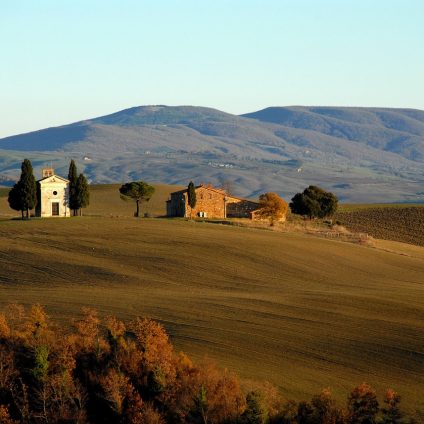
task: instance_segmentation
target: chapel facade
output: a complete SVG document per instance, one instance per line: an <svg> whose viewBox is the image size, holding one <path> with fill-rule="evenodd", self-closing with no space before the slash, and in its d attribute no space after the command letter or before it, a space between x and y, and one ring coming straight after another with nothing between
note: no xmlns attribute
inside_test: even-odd
<svg viewBox="0 0 424 424"><path fill-rule="evenodd" d="M46 168L42 170L42 178L37 181L37 204L35 214L38 217L71 217L71 212L69 206L69 180L54 174L54 168Z"/></svg>

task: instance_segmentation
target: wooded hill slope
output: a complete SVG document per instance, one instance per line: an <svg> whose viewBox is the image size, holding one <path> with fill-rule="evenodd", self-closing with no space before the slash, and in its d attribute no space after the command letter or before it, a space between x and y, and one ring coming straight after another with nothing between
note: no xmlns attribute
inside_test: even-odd
<svg viewBox="0 0 424 424"><path fill-rule="evenodd" d="M189 180L219 184L230 182L236 195L255 196L264 191L276 191L287 199L313 182L333 191L343 200L369 202L386 201L424 201L424 111L408 109L317 107L277 107L239 116L208 108L187 106L176 107L162 106L143 106L124 110L113 114L72 124L0 139L0 180L9 185L18 178L20 161L25 157L31 158L37 171L52 161L58 172L66 176L70 158L74 158L92 182L107 183L141 179L166 183L186 185Z"/></svg>

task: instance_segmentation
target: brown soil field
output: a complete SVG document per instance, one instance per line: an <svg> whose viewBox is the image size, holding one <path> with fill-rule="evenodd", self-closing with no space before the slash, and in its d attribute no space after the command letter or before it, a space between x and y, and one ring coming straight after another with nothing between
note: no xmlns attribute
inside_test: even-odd
<svg viewBox="0 0 424 424"><path fill-rule="evenodd" d="M352 206L337 213L335 217L343 225L353 232L366 233L375 238L397 241L413 244L420 246L424 246L424 206L398 205L388 206L362 205L355 208Z"/></svg>
<svg viewBox="0 0 424 424"><path fill-rule="evenodd" d="M0 306L12 302L46 305L48 312L63 321L70 319L84 306L96 307L103 315L112 314L128 320L138 315L153 317L164 324L177 348L198 359L206 355L246 378L272 380L288 398L307 399L324 387L331 387L342 402L352 386L367 380L382 393L389 386L403 394L404 406L424 409L422 395L424 388L424 248L383 241L373 248L295 233L285 233L222 225L166 219L145 219L87 216L67 219L0 220Z"/></svg>
<svg viewBox="0 0 424 424"><path fill-rule="evenodd" d="M424 387L424 248L395 242L377 240L373 248L300 233L282 232L181 220L132 218L135 204L122 201L118 192L119 184L91 186L91 203L81 218L22 221L9 219L18 215L7 206L7 189L0 189L0 305L12 302L44 304L53 316L66 322L85 306L95 307L104 315L113 314L127 320L139 315L150 316L161 321L170 333L176 346L195 358L208 356L246 378L267 379L278 385L286 396L301 399L309 397L324 387L332 387L341 401L352 386L367 380L381 391L391 386L400 392L407 407L424 410L422 395ZM377 205L342 205L337 218L353 231L365 232L373 236L421 244L424 208ZM141 210L152 216L163 216L169 193L181 187L156 184L156 194Z"/></svg>

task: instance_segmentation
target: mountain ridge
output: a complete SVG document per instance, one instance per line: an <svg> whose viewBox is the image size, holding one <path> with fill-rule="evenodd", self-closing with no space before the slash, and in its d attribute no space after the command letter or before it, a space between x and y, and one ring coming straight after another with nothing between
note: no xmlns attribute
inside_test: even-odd
<svg viewBox="0 0 424 424"><path fill-rule="evenodd" d="M345 201L424 201L421 195L424 178L424 112L418 109L305 106L272 107L241 115L235 115L208 107L149 105L124 109L115 113L60 126L0 139L0 179L13 182L19 172L19 155L33 158L37 170L42 166L44 158L51 158L59 172L67 172L66 163L72 156L93 182L122 182L131 179L144 179L173 184L183 184L192 179L220 184L231 182L237 195L255 196L264 191L275 191L286 197L313 183L332 189Z"/></svg>

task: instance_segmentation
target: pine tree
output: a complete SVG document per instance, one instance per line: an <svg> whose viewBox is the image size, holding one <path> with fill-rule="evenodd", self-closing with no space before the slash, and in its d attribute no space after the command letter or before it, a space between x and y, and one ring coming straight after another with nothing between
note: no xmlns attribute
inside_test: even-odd
<svg viewBox="0 0 424 424"><path fill-rule="evenodd" d="M187 191L188 200L188 204L190 207L190 219L192 219L192 211L196 204L196 195L194 183L191 181L190 180Z"/></svg>
<svg viewBox="0 0 424 424"><path fill-rule="evenodd" d="M69 206L72 211L74 216L77 215L78 206L77 191L77 183L78 177L76 164L75 164L74 160L71 160L69 168L68 177L68 179L70 183L69 188Z"/></svg>
<svg viewBox="0 0 424 424"><path fill-rule="evenodd" d="M86 177L82 174L81 173L78 177L76 185L76 205L80 212L80 217L82 214L82 208L88 207L89 203L89 188L88 183Z"/></svg>
<svg viewBox="0 0 424 424"><path fill-rule="evenodd" d="M136 217L140 217L140 203L149 201L152 195L154 194L155 188L147 183L141 181L136 182L130 182L125 184L120 187L119 191L122 199L126 201L134 200L136 204L136 211L134 215Z"/></svg>
<svg viewBox="0 0 424 424"><path fill-rule="evenodd" d="M30 215L29 211L35 208L37 201L37 188L32 166L30 160L26 159L22 162L20 179L16 185L10 190L8 199L10 207L16 210L20 210L22 214L22 220L24 217L24 212L26 212L26 218L29 219Z"/></svg>

